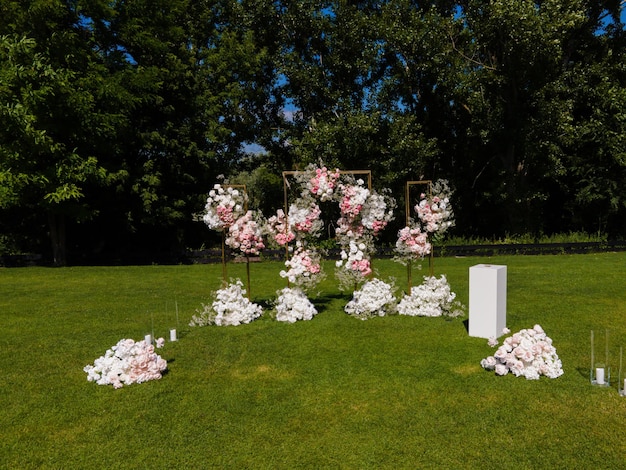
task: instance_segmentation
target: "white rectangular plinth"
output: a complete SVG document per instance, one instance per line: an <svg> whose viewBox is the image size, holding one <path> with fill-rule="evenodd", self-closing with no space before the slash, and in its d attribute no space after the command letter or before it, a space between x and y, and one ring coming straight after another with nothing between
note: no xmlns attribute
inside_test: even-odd
<svg viewBox="0 0 626 470"><path fill-rule="evenodd" d="M469 268L469 335L475 337L488 338L501 336L506 324L507 284L507 266L501 265L478 264Z"/></svg>

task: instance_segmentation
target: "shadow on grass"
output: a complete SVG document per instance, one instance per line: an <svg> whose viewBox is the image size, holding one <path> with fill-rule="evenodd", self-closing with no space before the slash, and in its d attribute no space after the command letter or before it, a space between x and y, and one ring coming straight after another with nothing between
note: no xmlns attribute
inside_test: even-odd
<svg viewBox="0 0 626 470"><path fill-rule="evenodd" d="M340 300L347 300L348 296L343 293L335 293L331 294L327 294L315 297L310 300L312 301L319 314L329 309L329 306L334 302Z"/></svg>

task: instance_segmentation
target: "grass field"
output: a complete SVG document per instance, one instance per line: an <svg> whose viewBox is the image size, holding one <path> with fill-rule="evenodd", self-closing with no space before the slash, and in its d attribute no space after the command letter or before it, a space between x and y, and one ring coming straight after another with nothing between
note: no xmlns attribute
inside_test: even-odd
<svg viewBox="0 0 626 470"><path fill-rule="evenodd" d="M619 345L626 346L626 252L608 254L435 259L435 275L445 274L462 303L468 305L468 268L484 261L508 266L508 326L513 332L540 323L553 341L566 371L559 379L530 381L512 376L499 377L480 368L480 360L493 352L484 339L469 337L463 319L421 318L394 316L360 321L342 312L351 295L338 290L328 263L328 276L312 299L320 313L311 321L283 325L266 315L253 323L237 327L186 327L192 315L221 283L220 265L0 269L0 468L455 468L626 468L626 397L619 397L615 380L611 388L593 387L589 382L589 331L610 329L614 376L617 372ZM123 337L140 339L153 328L156 335L165 337L176 324L175 304L179 311L179 340L157 351L168 361L168 373L160 380L116 389L87 382L83 369ZM278 274L281 263L265 262L251 264L252 300L266 305L285 284ZM394 275L399 289L406 284L406 268L390 261L377 259L375 266L382 280ZM229 265L229 276L245 278L245 265Z"/></svg>

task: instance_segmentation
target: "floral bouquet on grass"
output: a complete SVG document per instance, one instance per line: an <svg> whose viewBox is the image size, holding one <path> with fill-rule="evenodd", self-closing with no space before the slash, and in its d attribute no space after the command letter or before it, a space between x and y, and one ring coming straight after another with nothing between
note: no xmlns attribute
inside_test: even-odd
<svg viewBox="0 0 626 470"><path fill-rule="evenodd" d="M436 317L443 316L455 318L464 315L463 306L461 303L455 300L456 294L452 292L445 276L444 274L438 279L433 276L425 276L423 284L412 288L411 294L403 297L398 305L398 313L402 315Z"/></svg>
<svg viewBox="0 0 626 470"><path fill-rule="evenodd" d="M215 184L207 199L203 220L210 229L217 230L221 230L229 228L240 217L244 214L246 199L246 193L232 187L223 187L219 184Z"/></svg>
<svg viewBox="0 0 626 470"><path fill-rule="evenodd" d="M215 294L215 300L209 305L203 304L203 311L197 311L198 315L193 315L189 326L204 326L208 325L227 326L231 325L235 326L249 323L262 315L262 307L253 303L245 296L246 292L240 279L237 279L226 287L222 289L217 290Z"/></svg>
<svg viewBox="0 0 626 470"><path fill-rule="evenodd" d="M276 313L275 320L286 322L293 323L299 320L310 320L318 313L314 306L307 297L305 293L299 287L293 288L287 287L278 292L278 297L275 303Z"/></svg>
<svg viewBox="0 0 626 470"><path fill-rule="evenodd" d="M552 343L552 339L548 337L540 325L536 325L531 329L523 329L504 340L503 344L498 348L494 355L481 360L481 366L487 370L493 370L498 375L506 375L510 372L518 377L523 376L529 380L539 379L542 375L552 378L557 378L563 374L562 364ZM495 343L490 340L490 344Z"/></svg>
<svg viewBox="0 0 626 470"><path fill-rule="evenodd" d="M265 247L263 241L261 228L258 223L254 220L252 211L247 211L246 214L237 219L228 229L228 234L225 240L226 245L233 249L241 251L244 255L258 255Z"/></svg>
<svg viewBox="0 0 626 470"><path fill-rule="evenodd" d="M167 370L167 362L154 352L154 346L145 342L144 340L136 342L131 339L122 339L117 344L106 351L105 355L95 360L94 364L85 366L83 370L87 373L87 380L102 385L112 385L117 389L127 385L160 379L163 371ZM156 341L157 347L161 347L165 341L162 337Z"/></svg>
<svg viewBox="0 0 626 470"><path fill-rule="evenodd" d="M396 299L393 294L394 286L376 278L364 283L360 290L355 290L353 294L353 299L345 306L344 311L350 315L363 320L378 316L384 316L395 312L396 303Z"/></svg>

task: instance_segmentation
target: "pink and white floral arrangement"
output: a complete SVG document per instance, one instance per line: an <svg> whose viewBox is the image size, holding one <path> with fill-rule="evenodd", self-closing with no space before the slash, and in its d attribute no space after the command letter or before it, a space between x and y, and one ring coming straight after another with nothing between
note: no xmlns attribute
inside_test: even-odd
<svg viewBox="0 0 626 470"><path fill-rule="evenodd" d="M364 227L371 232L373 236L377 236L394 218L393 212L396 206L395 200L389 195L389 191L385 191L381 194L372 189L365 204L362 208L361 217L361 222Z"/></svg>
<svg viewBox="0 0 626 470"><path fill-rule="evenodd" d="M535 325L532 329L523 329L504 340L502 344L493 355L481 360L481 365L484 369L492 371L501 376L511 373L518 377L522 376L529 380L535 380L543 376L554 379L564 374L561 361L558 356L552 340L545 332L540 325ZM490 339L489 344L493 346L497 345L497 341ZM505 334L511 332L506 328Z"/></svg>
<svg viewBox="0 0 626 470"><path fill-rule="evenodd" d="M254 213L248 210L244 215L238 218L228 229L228 234L225 240L226 245L233 249L237 250L246 255L258 255L265 247L263 240L263 234L261 229L261 225L254 220Z"/></svg>
<svg viewBox="0 0 626 470"><path fill-rule="evenodd" d="M247 201L247 196L245 192L237 188L229 186L223 186L220 184L215 184L213 188L209 193L205 207L205 213L203 216L203 220L208 227L213 230L221 230L228 229L240 217L245 214L245 205Z"/></svg>
<svg viewBox="0 0 626 470"><path fill-rule="evenodd" d="M372 273L371 264L371 257L374 251L374 240L393 218L393 211L396 201L387 194L380 194L363 186L364 180L358 179L339 185L339 207L341 216L337 223L337 234L341 251L340 258L336 263L336 274L341 288L351 288L366 281Z"/></svg>
<svg viewBox="0 0 626 470"><path fill-rule="evenodd" d="M280 246L285 246L297 237L289 223L290 221L282 209L278 209L276 215L271 216L267 221L265 228L266 231L274 242Z"/></svg>
<svg viewBox="0 0 626 470"><path fill-rule="evenodd" d="M396 246L396 260L404 264L424 258L432 253L432 240L441 238L449 228L454 225L454 216L451 206L450 199L452 192L446 180L440 179L434 183L428 193L421 193L420 200L413 208L418 218L410 221L408 225L399 231Z"/></svg>
<svg viewBox="0 0 626 470"><path fill-rule="evenodd" d="M422 230L436 237L441 237L450 227L454 226L454 215L450 203L450 199L452 192L446 179L440 179L433 184L431 194L421 193L420 200L414 208L418 218L422 226Z"/></svg>
<svg viewBox="0 0 626 470"><path fill-rule="evenodd" d="M428 193L421 193L419 202L414 208L417 218L408 222L410 224L399 231L395 249L396 253L395 260L403 264L411 263L432 254L432 244L434 239L441 238L450 227L454 225L454 217L450 202L450 196L452 192L446 180L438 180L431 187ZM464 306L455 299L457 295L452 292L445 276L438 279L433 276L426 276L422 285L411 288L411 291L402 298L398 306L398 312L403 315L422 316L441 316L456 317L464 314Z"/></svg>
<svg viewBox="0 0 626 470"><path fill-rule="evenodd" d="M318 252L313 248L297 242L295 249L291 248L292 252L288 260L285 261L285 266L290 269L280 271L280 277L288 279L289 283L304 289L314 287L317 283L323 279L324 274L321 267L321 258Z"/></svg>
<svg viewBox="0 0 626 470"><path fill-rule="evenodd" d="M420 227L416 225L413 227L405 227L399 231L396 243L396 253L398 254L395 259L405 265L410 260L422 259L431 253L432 247L428 239L428 232L422 232Z"/></svg>
<svg viewBox="0 0 626 470"><path fill-rule="evenodd" d="M318 168L313 165L309 165L300 179L304 180L307 190L316 198L323 202L332 200L334 196L334 192L340 178L341 174L338 169L331 171L324 166Z"/></svg>
<svg viewBox="0 0 626 470"><path fill-rule="evenodd" d="M204 326L208 325L227 326L235 326L249 323L262 315L263 311L261 306L250 301L246 296L246 291L241 280L236 279L227 286L221 289L217 290L213 296L215 300L210 304L203 304L203 309L193 316L189 326Z"/></svg>
<svg viewBox="0 0 626 470"><path fill-rule="evenodd" d="M127 385L160 379L167 368L167 363L164 359L154 352L154 346L142 340L137 342L131 339L122 339L117 344L106 351L105 355L95 360L94 364L85 366L83 370L87 373L87 380L100 385L112 385L117 389ZM164 340L160 337L157 341L157 347L163 346Z"/></svg>

